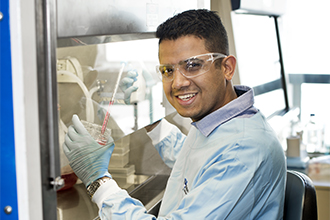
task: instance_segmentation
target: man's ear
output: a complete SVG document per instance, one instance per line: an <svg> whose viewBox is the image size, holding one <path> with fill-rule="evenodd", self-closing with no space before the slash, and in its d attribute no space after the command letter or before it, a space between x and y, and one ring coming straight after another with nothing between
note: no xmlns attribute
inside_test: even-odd
<svg viewBox="0 0 330 220"><path fill-rule="evenodd" d="M224 69L224 75L227 80L231 80L233 78L236 66L236 58L232 55L230 55L225 58L224 59L222 63L223 63Z"/></svg>

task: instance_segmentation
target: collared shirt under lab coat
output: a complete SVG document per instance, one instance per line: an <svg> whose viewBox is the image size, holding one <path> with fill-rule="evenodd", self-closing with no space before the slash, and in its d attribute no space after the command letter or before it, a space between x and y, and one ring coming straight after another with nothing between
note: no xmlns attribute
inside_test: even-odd
<svg viewBox="0 0 330 220"><path fill-rule="evenodd" d="M169 134L149 133L156 148L166 163L173 168L165 192L158 219L282 219L284 199L286 171L284 153L274 133L260 112L253 107L253 93L251 89L241 86L236 88L237 92L247 91L222 108L212 113L193 125L186 138L177 128L166 129ZM93 198L100 209L100 215L102 219L157 219L151 215L146 214L144 208L140 202L130 197L125 190L121 190L112 179L98 189ZM163 126L170 126L163 121L155 131Z"/></svg>

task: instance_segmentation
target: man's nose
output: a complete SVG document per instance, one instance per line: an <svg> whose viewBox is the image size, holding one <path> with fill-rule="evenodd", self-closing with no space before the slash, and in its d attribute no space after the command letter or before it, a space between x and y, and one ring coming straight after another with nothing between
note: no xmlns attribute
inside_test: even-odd
<svg viewBox="0 0 330 220"><path fill-rule="evenodd" d="M172 84L172 88L179 89L183 87L189 86L190 84L190 80L181 73L177 67L174 72Z"/></svg>

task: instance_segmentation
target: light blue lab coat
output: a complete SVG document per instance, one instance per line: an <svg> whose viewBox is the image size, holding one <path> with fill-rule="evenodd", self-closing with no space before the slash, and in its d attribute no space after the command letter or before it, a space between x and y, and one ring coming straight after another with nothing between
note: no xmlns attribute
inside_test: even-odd
<svg viewBox="0 0 330 220"><path fill-rule="evenodd" d="M284 153L273 131L261 113L256 111L253 107L253 93L249 90L228 106L226 111L218 111L205 120L211 120L212 125L200 123L194 124L185 138L178 129L173 128L165 138L155 146L166 163L173 167L165 192L158 219L261 219L282 219L283 211L286 176L286 169ZM105 199L100 210L100 216L104 219L157 219L153 216L146 214L146 210L140 202L130 197L125 190L120 190ZM240 103L240 108L234 107Z"/></svg>
<svg viewBox="0 0 330 220"><path fill-rule="evenodd" d="M159 215L172 219L282 219L283 213L285 181L286 172L284 154L282 149L275 135L261 114L257 113L250 118L242 118L234 119L217 128L207 138L194 127L191 128L175 163L166 189ZM167 145L172 141L169 139Z"/></svg>

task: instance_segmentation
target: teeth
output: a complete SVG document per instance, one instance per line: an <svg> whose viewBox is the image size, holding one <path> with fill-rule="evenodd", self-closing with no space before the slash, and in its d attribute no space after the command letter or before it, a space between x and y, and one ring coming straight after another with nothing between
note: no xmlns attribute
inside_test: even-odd
<svg viewBox="0 0 330 220"><path fill-rule="evenodd" d="M195 94L186 94L188 95L184 95L178 96L178 97L183 100L188 100L195 96Z"/></svg>

